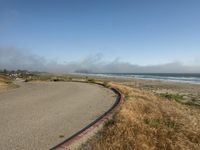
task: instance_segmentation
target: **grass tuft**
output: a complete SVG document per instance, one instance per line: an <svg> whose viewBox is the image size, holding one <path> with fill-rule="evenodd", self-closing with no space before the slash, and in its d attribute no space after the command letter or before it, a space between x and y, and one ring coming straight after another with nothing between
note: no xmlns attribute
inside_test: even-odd
<svg viewBox="0 0 200 150"><path fill-rule="evenodd" d="M93 79L92 78L88 78L87 81L87 82L91 83L95 83L96 81Z"/></svg>
<svg viewBox="0 0 200 150"><path fill-rule="evenodd" d="M170 100L174 100L179 101L183 100L183 96L178 94L162 93L161 92L160 96L166 98Z"/></svg>

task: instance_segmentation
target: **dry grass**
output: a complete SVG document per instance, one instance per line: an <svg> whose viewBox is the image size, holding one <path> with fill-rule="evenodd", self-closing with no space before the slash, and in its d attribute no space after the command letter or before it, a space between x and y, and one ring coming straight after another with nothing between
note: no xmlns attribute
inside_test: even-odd
<svg viewBox="0 0 200 150"><path fill-rule="evenodd" d="M9 77L4 75L0 75L0 91L6 90L10 88L13 88L18 87L12 83L12 79Z"/></svg>
<svg viewBox="0 0 200 150"><path fill-rule="evenodd" d="M9 77L4 75L0 75L0 80L1 84L2 82L6 83L4 82L10 82L10 78Z"/></svg>
<svg viewBox="0 0 200 150"><path fill-rule="evenodd" d="M116 84L112 84L110 85L117 88L125 94L127 100L121 107L112 120L108 122L100 132L94 137L87 142L81 149L102 150L160 150L164 149L169 150L200 150L200 109L193 107L183 105L174 101L170 101L166 99L161 98L149 93L142 91L138 89L129 87L122 85Z"/></svg>
<svg viewBox="0 0 200 150"><path fill-rule="evenodd" d="M3 89L7 87L8 85L9 80L10 82L9 78L3 75L0 75L0 89Z"/></svg>

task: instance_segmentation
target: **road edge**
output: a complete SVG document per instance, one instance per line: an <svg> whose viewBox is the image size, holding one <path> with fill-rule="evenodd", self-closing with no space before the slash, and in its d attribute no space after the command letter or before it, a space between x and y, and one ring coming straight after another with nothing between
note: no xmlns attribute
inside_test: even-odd
<svg viewBox="0 0 200 150"><path fill-rule="evenodd" d="M52 150L63 150L70 149L70 146L76 142L82 139L85 135L90 133L91 132L99 126L103 124L108 120L110 119L116 109L122 104L124 100L124 96L118 89L111 87L112 88L108 88L113 91L117 96L115 103L103 114L95 120L85 127L74 134L70 137L66 139L62 142L55 146L49 149ZM92 83L95 84L100 85L106 88L107 88L104 84L98 83Z"/></svg>

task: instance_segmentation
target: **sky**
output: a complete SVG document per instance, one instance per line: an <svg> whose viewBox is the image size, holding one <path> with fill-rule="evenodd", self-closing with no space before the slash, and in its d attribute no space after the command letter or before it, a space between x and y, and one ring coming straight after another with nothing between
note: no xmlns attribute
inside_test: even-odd
<svg viewBox="0 0 200 150"><path fill-rule="evenodd" d="M200 72L200 0L0 0L0 69L6 68L11 69L24 69L55 72L72 72L78 70L89 70L93 72L190 72Z"/></svg>

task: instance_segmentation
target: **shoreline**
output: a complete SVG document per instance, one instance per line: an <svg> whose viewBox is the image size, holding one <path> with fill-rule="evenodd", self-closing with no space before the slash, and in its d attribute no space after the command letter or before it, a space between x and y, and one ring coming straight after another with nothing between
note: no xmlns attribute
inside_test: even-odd
<svg viewBox="0 0 200 150"><path fill-rule="evenodd" d="M70 74L73 76L73 75L78 76L91 77L108 78L112 78L110 79L115 78L121 80L125 79L126 80L137 80L154 81L167 82L178 83L182 83L191 84L200 85L200 78L197 77L190 77L182 76L178 77L177 75L177 77L173 76L160 76L156 74L152 74L152 76L150 77L140 77L139 78L139 74L126 74L122 75L118 74L120 75L114 74L89 74L79 73L81 74L77 73ZM196 75L200 76L200 74L188 74L187 75ZM140 76L147 75L149 74L141 74ZM196 78L198 81L197 81L195 81L195 79ZM181 79L185 79L186 80L181 80ZM189 79L192 81L188 81ZM180 74L178 75L182 75L182 74ZM193 78L193 80L191 80L192 78ZM186 74L183 74L184 75L186 75ZM163 75L165 75L164 73ZM172 75L174 75L173 73ZM176 78L178 79L175 79Z"/></svg>

